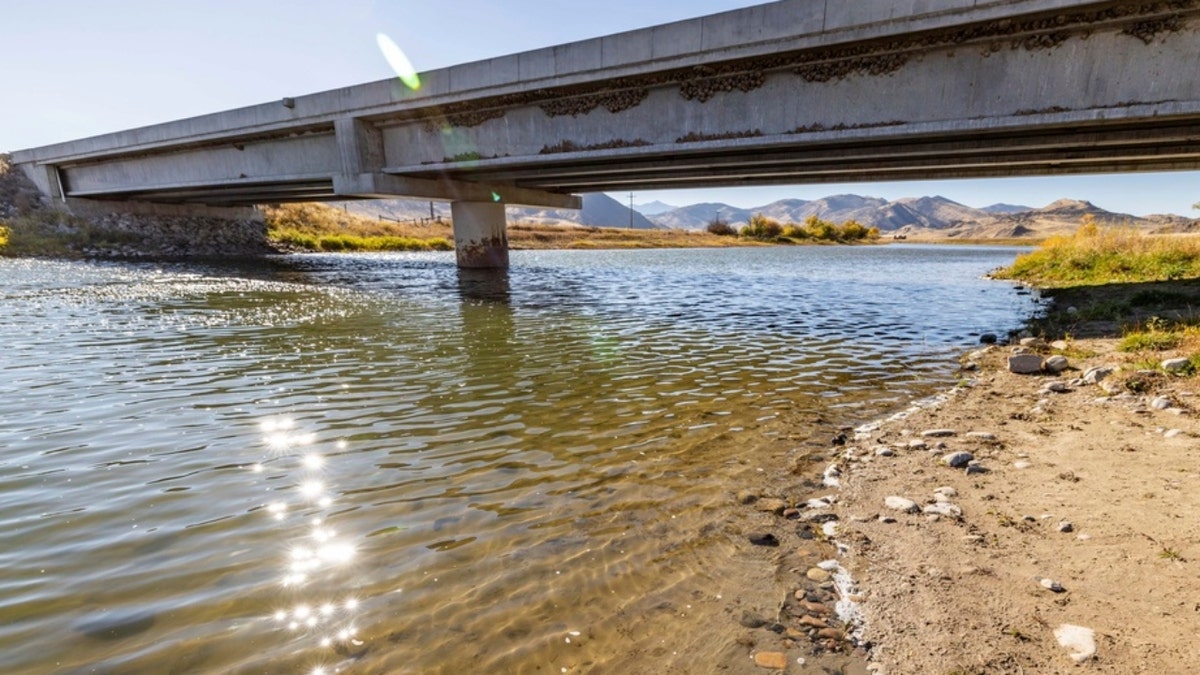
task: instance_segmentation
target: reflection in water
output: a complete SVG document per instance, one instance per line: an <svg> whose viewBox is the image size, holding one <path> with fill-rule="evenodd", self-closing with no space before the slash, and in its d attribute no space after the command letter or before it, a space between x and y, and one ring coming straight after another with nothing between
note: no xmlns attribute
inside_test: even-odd
<svg viewBox="0 0 1200 675"><path fill-rule="evenodd" d="M743 607L779 602L742 591L773 572L744 550L729 520L730 490L760 484L771 470L814 442L824 448L834 426L870 417L941 387L953 377L949 357L980 332L1003 331L1032 309L1027 299L976 277L1013 257L999 249L858 248L516 253L507 276L457 271L451 255L302 256L257 269L0 260L0 501L0 672L632 672L653 672L746 660L728 625Z"/></svg>

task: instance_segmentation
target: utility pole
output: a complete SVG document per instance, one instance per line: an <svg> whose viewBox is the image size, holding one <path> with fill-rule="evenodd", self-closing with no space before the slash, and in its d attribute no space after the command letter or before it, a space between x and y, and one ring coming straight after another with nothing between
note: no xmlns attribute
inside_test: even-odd
<svg viewBox="0 0 1200 675"><path fill-rule="evenodd" d="M634 193L630 191L629 195L630 203L629 208L630 214L629 229L634 229Z"/></svg>

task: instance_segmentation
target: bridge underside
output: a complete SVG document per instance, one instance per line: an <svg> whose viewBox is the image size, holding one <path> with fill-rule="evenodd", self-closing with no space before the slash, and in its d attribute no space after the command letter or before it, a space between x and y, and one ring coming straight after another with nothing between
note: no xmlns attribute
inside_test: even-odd
<svg viewBox="0 0 1200 675"><path fill-rule="evenodd" d="M845 3L787 0L719 15L431 72L419 92L385 81L19 153L13 157L51 197L225 206L403 196L452 201L475 232L458 240L464 250L484 241L503 244L503 204L578 208L577 192L729 186L1199 169L1200 165L1200 30L1200 0L1134 3L1061 0L945 0Z"/></svg>

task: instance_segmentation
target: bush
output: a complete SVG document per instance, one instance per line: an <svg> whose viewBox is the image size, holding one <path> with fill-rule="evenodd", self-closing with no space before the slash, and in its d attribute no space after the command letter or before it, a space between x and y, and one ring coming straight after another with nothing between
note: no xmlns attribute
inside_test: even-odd
<svg viewBox="0 0 1200 675"><path fill-rule="evenodd" d="M737 234L737 230L718 216L708 223L706 230L711 234L719 236L732 236Z"/></svg>
<svg viewBox="0 0 1200 675"><path fill-rule="evenodd" d="M773 241L777 240L782 236L784 229L782 225L776 221L765 217L760 214L755 214L751 218L749 223L741 230L740 235L745 238L749 238L764 241Z"/></svg>

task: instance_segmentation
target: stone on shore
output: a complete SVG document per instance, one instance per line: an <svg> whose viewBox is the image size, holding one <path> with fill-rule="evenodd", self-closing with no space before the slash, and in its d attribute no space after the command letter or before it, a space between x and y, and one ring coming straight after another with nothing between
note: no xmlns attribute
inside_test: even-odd
<svg viewBox="0 0 1200 675"><path fill-rule="evenodd" d="M963 451L946 454L942 459L945 464L953 468L963 468L969 465L975 459L973 454Z"/></svg>
<svg viewBox="0 0 1200 675"><path fill-rule="evenodd" d="M1166 410L1172 407L1173 403L1169 397L1161 396L1154 399L1151 403L1151 407L1156 410Z"/></svg>
<svg viewBox="0 0 1200 675"><path fill-rule="evenodd" d="M1039 355L1033 354L1017 354L1009 357L1008 362L1008 368L1011 373L1018 374L1036 374L1042 372L1042 359Z"/></svg>
<svg viewBox="0 0 1200 675"><path fill-rule="evenodd" d="M885 506L890 510L908 513L916 513L920 511L918 504L912 500L897 496L890 496L885 499Z"/></svg>
<svg viewBox="0 0 1200 675"><path fill-rule="evenodd" d="M828 581L832 578L829 572L819 567L812 567L806 573L806 577L810 580L819 583L823 583Z"/></svg>
<svg viewBox="0 0 1200 675"><path fill-rule="evenodd" d="M968 438L989 442L994 442L998 440L997 436L993 433L989 432L975 431L966 433Z"/></svg>
<svg viewBox="0 0 1200 675"><path fill-rule="evenodd" d="M1071 651L1070 658L1077 663L1081 663L1090 659L1096 655L1097 650L1094 637L1095 635L1092 629L1076 625L1064 624L1054 630L1054 635L1061 646Z"/></svg>
<svg viewBox="0 0 1200 675"><path fill-rule="evenodd" d="M1057 374L1069 368L1069 362L1066 357L1059 355L1055 355L1046 359L1042 365L1045 370L1051 373Z"/></svg>
<svg viewBox="0 0 1200 675"><path fill-rule="evenodd" d="M754 655L754 662L760 668L776 670L783 670L787 668L787 658L785 654L781 652L759 652Z"/></svg>
<svg viewBox="0 0 1200 675"><path fill-rule="evenodd" d="M1162 361L1161 365L1162 369L1170 373L1180 373L1186 371L1190 365L1190 360L1186 358L1173 358Z"/></svg>
<svg viewBox="0 0 1200 675"><path fill-rule="evenodd" d="M1082 378L1086 384L1097 384L1113 373L1114 369L1110 367L1103 366L1087 368Z"/></svg>
<svg viewBox="0 0 1200 675"><path fill-rule="evenodd" d="M932 429L922 432L922 437L927 438L942 438L955 436L958 433L952 429Z"/></svg>
<svg viewBox="0 0 1200 675"><path fill-rule="evenodd" d="M1058 582L1052 579L1046 578L1040 579L1040 584L1045 588L1055 593L1061 593L1065 591L1065 588Z"/></svg>

